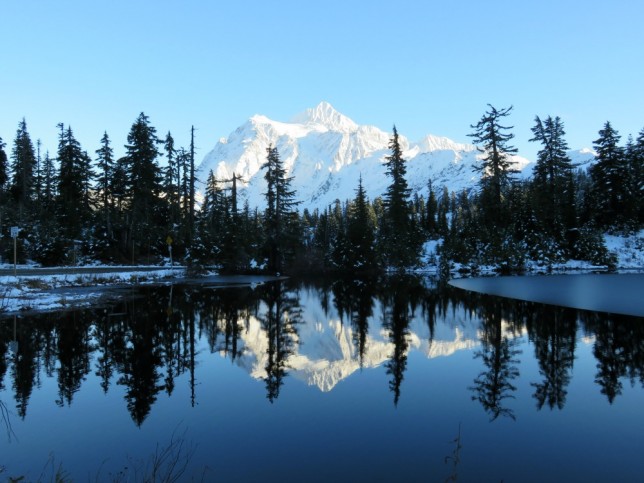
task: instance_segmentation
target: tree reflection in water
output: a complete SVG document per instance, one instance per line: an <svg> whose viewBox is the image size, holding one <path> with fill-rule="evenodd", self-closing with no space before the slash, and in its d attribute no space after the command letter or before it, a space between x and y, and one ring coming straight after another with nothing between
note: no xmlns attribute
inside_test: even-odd
<svg viewBox="0 0 644 483"><path fill-rule="evenodd" d="M539 372L543 379L540 383L531 383L535 390L533 397L537 400L537 409L542 409L545 404L551 409L563 409L566 399L568 386L571 380L576 345L577 323L577 315L576 310L567 308L558 308L535 304L527 321L527 326L530 337L535 346L535 356L539 364Z"/></svg>
<svg viewBox="0 0 644 483"><path fill-rule="evenodd" d="M395 277L389 286L383 301L383 326L387 331L390 341L393 345L393 351L389 359L385 364L387 374L393 377L389 383L389 388L394 394L394 406L398 404L401 392L401 385L407 365L407 356L409 345L410 303L410 292L412 287L406 282L410 279Z"/></svg>
<svg viewBox="0 0 644 483"><path fill-rule="evenodd" d="M259 289L266 304L267 308L264 316L260 318L268 339L266 373L265 380L268 400L272 403L277 399L288 367L287 360L293 354L297 333L296 325L301 321L301 314L299 306L299 301L295 293L286 291L283 286L283 282L262 285Z"/></svg>
<svg viewBox="0 0 644 483"><path fill-rule="evenodd" d="M329 319L338 315L351 333L352 355L358 367L364 367L372 344L386 344L390 355L383 363L395 406L400 402L411 344L410 330L417 331L419 323L428 325L428 344L432 344L437 324L451 324L457 314L479 328L481 346L474 357L482 363L480 373L469 387L471 396L494 420L502 416L516 418L512 405L519 375L519 338L527 334L538 365L538 379L531 382L536 408L564 409L579 337L583 335L592 342L597 367L595 382L611 404L622 393L624 380L644 385L644 326L640 319L533 304L473 294L453 288L438 286L416 277L386 277L377 279L265 283L256 287L209 288L198 286L150 287L136 291L139 296L107 308L41 314L33 317L19 317L18 330L14 336L13 317L0 321L0 398L6 404L13 397L18 417L25 419L32 393L42 386L42 376L57 381L56 404L70 406L92 371L104 393L108 393L114 383L125 388L125 402L134 423L142 426L161 392L173 395L178 376L187 375L192 405L199 398L196 368L199 346L235 361L250 355L262 360L267 398L272 404L278 399L288 374L291 357L300 350L299 327L318 321L304 319L299 297L305 289L314 295L306 298L314 313L326 313ZM244 337L252 324L257 324L266 341L265 354L249 354ZM14 339L18 341L16 355L11 349Z"/></svg>
<svg viewBox="0 0 644 483"><path fill-rule="evenodd" d="M470 388L474 394L471 399L479 401L486 412L490 414L492 421L501 416L509 417L515 419L514 411L506 405L508 399L514 399L514 393L517 387L512 383L519 375L517 356L521 353L515 348L517 343L515 338L510 338L502 325L503 316L501 300L483 297L481 302L482 334L481 338L482 349L476 353L475 357L482 359L485 369L474 381L474 385Z"/></svg>
<svg viewBox="0 0 644 483"><path fill-rule="evenodd" d="M372 278L361 278L359 279L340 279L335 281L332 285L332 290L334 304L342 322L346 318L350 322L352 330L352 340L358 356L360 368L363 368L366 353L369 328L369 320L373 315L373 309L376 292L376 287L377 281ZM328 300L328 294L322 297Z"/></svg>
<svg viewBox="0 0 644 483"><path fill-rule="evenodd" d="M611 405L622 392L622 378L628 378L633 386L637 381L644 386L644 324L639 321L634 323L633 318L614 315L610 316L591 312L581 313L581 318L587 331L595 336L593 353L597 360L597 373L594 381L601 387L601 393L605 395Z"/></svg>

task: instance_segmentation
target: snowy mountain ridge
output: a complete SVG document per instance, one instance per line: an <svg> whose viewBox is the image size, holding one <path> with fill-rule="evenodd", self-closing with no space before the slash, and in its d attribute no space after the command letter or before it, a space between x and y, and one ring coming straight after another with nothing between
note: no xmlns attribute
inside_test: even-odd
<svg viewBox="0 0 644 483"><path fill-rule="evenodd" d="M218 180L231 180L234 175L241 177L238 196L242 203L246 200L251 208L264 206L265 183L261 167L266 159L266 150L270 144L277 148L301 204L300 209L323 209L335 202L354 198L360 176L367 194L371 200L383 194L390 182L385 173L385 158L390 154L389 143L392 135L373 126L359 125L333 108L327 101L296 115L290 122L274 121L263 115L255 115L224 139L220 140L204 158L199 168L200 178L206 180L211 169ZM403 135L398 136L407 164L407 181L412 191L427 196L429 180L436 191L445 186L453 192L477 186L479 175L472 169L479 161L482 155L474 145L455 142L447 138L429 134L414 144ZM533 163L521 156L512 156L521 177L530 177ZM575 161L584 165L593 157L593 153L580 151Z"/></svg>
<svg viewBox="0 0 644 483"><path fill-rule="evenodd" d="M332 131L345 132L349 133L357 131L359 127L355 122L337 111L327 102L323 101L317 107L306 109L304 112L297 115L291 120L291 123L298 124L302 124L310 126L315 125L320 125Z"/></svg>

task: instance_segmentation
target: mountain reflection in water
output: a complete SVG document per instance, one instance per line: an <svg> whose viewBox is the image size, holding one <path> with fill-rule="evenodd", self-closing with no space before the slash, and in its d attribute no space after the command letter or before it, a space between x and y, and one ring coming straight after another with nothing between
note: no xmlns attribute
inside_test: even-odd
<svg viewBox="0 0 644 483"><path fill-rule="evenodd" d="M31 398L54 385L56 407L72 407L86 385L98 385L105 396L116 390L136 427L144 427L162 394L165 402L175 392L178 380L189 385L190 406L201 404L199 368L218 354L263 384L265 397L273 405L279 405L282 395L301 381L316 391L329 392L355 373L383 368L393 410L405 400L405 382L412 358L432 359L469 353L470 382L462 388L466 397L481 407L488 421L515 420L529 408L565 409L579 343L592 343L595 389L611 404L621 395L624 383L644 384L644 326L641 319L575 310L470 293L426 279L413 277L390 277L370 280L281 281L240 288L205 288L198 285L147 287L137 296L109 308L44 314L26 317L10 318L0 321L0 399L23 422L29 422ZM517 398L526 359L535 362L537 378L522 384L530 390L531 404Z"/></svg>

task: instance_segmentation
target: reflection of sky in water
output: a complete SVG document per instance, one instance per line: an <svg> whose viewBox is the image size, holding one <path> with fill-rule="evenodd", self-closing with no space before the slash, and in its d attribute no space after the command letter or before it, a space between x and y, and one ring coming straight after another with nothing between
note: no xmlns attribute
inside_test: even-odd
<svg viewBox="0 0 644 483"><path fill-rule="evenodd" d="M372 314L368 318L367 347L362 370L357 362L357 328L345 314L340 317L329 291L326 312L322 307L318 291L299 290L301 317L280 395L270 404L263 379L268 338L261 324L267 305L261 301L258 314L245 318L239 337L240 354L234 361L220 349L212 353L205 332L196 331L194 387L189 370L177 376L171 397L162 388L140 428L135 425L124 400L126 390L117 367L107 394L103 393L95 373L100 351L91 352L90 370L70 405L57 406L59 360L50 378L39 367L24 421L13 415L12 424L18 440L0 439L0 465L7 466L9 475L28 470L32 479L38 477L50 454L81 482L100 470L104 478L154 452L157 444L165 445L174 433L196 445L192 468L210 467L205 481L445 481L451 470L444 458L451 455L460 424L462 441L458 476L460 481L539 481L630 481L639 479L639 450L644 442L643 390L638 380L633 386L621 375L621 389L611 405L597 382L602 367L620 366L610 359L601 364L596 352L622 354L623 338L631 349L644 346L644 340L630 319L612 319L588 313L582 321L574 312L489 298L480 303L463 291L438 297L448 301L445 311L435 311L436 321L432 332L423 308L417 305L404 330L408 345L397 407L391 389L392 375L387 361L395 349L390 330L382 324L392 309L386 298L374 297ZM495 343L507 344L516 354L511 365L520 372L504 404L515 416L494 419L473 396L472 386L479 375L491 371L476 354L499 355ZM537 408L536 385L546 382L554 369L568 376L563 409ZM12 362L7 355L7 368L0 397L13 410ZM574 367L549 367L564 359L567 349L574 350ZM638 373L644 365L635 351L624 360ZM152 296L165 311L164 289L157 289ZM12 321L0 322L1 334L13 331ZM174 289L175 302L182 304L181 290ZM157 384L163 385L165 374L161 366ZM204 306L212 308L216 303L205 298ZM199 305L192 297L185 306ZM63 322L73 324L72 315ZM332 374L321 377L327 368Z"/></svg>
<svg viewBox="0 0 644 483"><path fill-rule="evenodd" d="M644 317L644 274L606 274L604 275L562 275L518 277L488 277L452 280L450 284L463 289L524 300L589 310Z"/></svg>

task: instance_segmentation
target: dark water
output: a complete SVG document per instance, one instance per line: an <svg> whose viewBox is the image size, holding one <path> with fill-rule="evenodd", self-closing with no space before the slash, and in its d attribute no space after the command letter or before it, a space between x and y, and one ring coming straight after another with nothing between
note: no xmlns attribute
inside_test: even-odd
<svg viewBox="0 0 644 483"><path fill-rule="evenodd" d="M78 481L137 481L175 461L175 475L186 466L178 481L298 481L445 481L453 477L461 481L640 481L644 472L641 450L644 444L644 319L542 305L470 293L451 287L437 287L430 279L394 278L369 281L303 283L291 281L238 288L183 286L147 288L137 297L108 308L0 320L0 400L9 412L0 421L0 480L25 475L27 481L49 481L58 470Z"/></svg>

